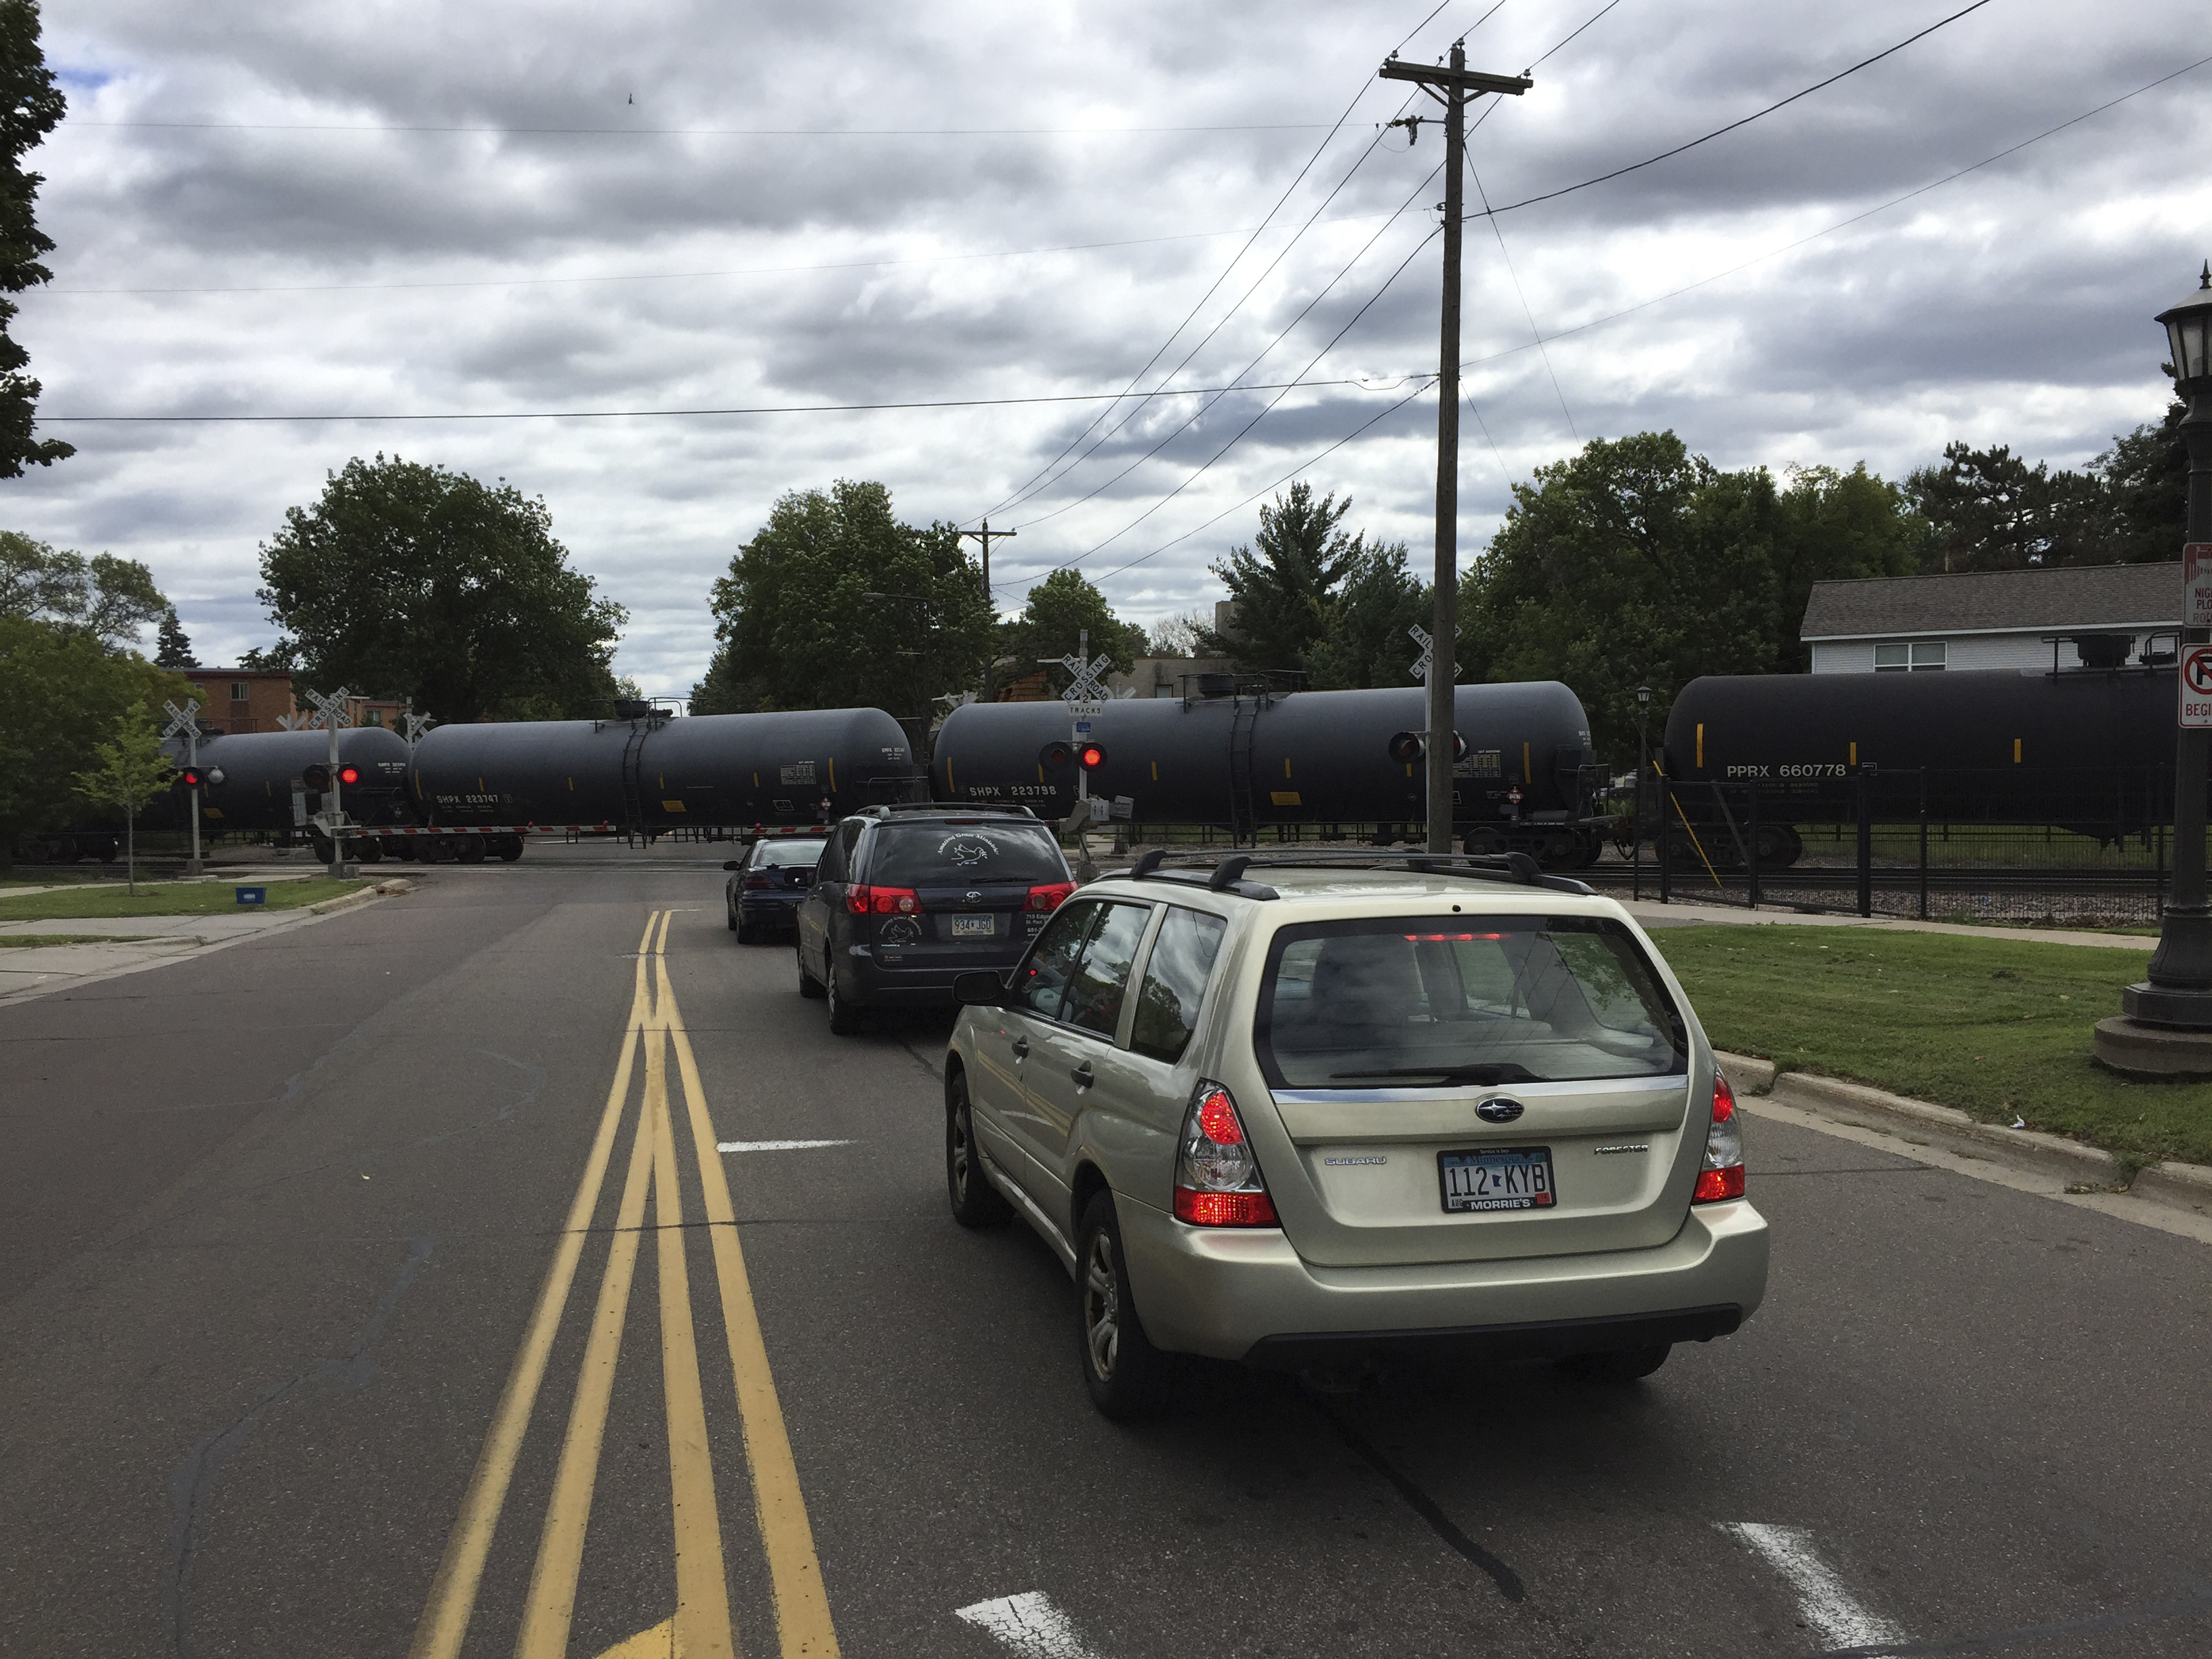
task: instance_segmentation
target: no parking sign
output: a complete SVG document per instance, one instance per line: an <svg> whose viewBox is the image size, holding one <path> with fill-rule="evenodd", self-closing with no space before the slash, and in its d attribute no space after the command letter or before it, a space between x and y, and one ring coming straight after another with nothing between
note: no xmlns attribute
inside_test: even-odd
<svg viewBox="0 0 2212 1659"><path fill-rule="evenodd" d="M2180 654L2179 725L2185 728L2212 727L2212 645L2199 644L2185 647Z"/></svg>

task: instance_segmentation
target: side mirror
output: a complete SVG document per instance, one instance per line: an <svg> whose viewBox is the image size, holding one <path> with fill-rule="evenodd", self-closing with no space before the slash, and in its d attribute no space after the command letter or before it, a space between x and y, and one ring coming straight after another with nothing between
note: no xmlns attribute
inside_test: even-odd
<svg viewBox="0 0 2212 1659"><path fill-rule="evenodd" d="M721 867L727 872L735 872L740 870L744 867L743 860L725 860Z"/></svg>
<svg viewBox="0 0 2212 1659"><path fill-rule="evenodd" d="M954 979L953 990L956 1000L962 1006L1000 1007L1004 1006L1006 988L1000 975L988 970L962 972Z"/></svg>

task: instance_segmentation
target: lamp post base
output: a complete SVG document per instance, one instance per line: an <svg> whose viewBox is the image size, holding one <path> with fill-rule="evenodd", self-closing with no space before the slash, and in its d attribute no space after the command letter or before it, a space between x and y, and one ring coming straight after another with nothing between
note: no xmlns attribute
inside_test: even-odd
<svg viewBox="0 0 2212 1659"><path fill-rule="evenodd" d="M2190 1030L2147 1023L2126 1017L2112 1017L2097 1022L2094 1036L2094 1059L2108 1069L2136 1080L2179 1082L2212 1078L2212 1030Z"/></svg>
<svg viewBox="0 0 2212 1659"><path fill-rule="evenodd" d="M2186 1032L2200 1032L2212 1038L2212 989L2173 988L2147 981L2124 987L2121 995L2124 1015L2130 1022Z"/></svg>

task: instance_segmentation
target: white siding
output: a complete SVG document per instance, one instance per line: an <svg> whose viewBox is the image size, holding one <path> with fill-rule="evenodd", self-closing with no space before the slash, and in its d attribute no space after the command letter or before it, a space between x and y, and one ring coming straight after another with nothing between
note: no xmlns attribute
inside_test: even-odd
<svg viewBox="0 0 2212 1659"><path fill-rule="evenodd" d="M2053 647L2047 640L2033 634L1911 635L1879 641L1874 640L1816 642L1811 646L1813 673L1874 672L1875 644L1942 639L1946 646L1946 670L2030 669L2048 671L2053 664ZM2069 642L2058 647L2058 665L2069 669L2080 666L2080 658Z"/></svg>

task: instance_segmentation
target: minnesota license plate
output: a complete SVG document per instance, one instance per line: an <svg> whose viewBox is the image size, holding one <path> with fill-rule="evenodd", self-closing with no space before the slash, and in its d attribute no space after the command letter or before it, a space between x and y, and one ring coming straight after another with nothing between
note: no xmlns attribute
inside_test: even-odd
<svg viewBox="0 0 2212 1659"><path fill-rule="evenodd" d="M956 915L952 917L952 934L954 938L991 937L994 934L994 917L988 914L977 915Z"/></svg>
<svg viewBox="0 0 2212 1659"><path fill-rule="evenodd" d="M1552 1207L1555 1201L1551 1156L1547 1146L1444 1152L1438 1154L1443 1208L1448 1212L1516 1210Z"/></svg>

